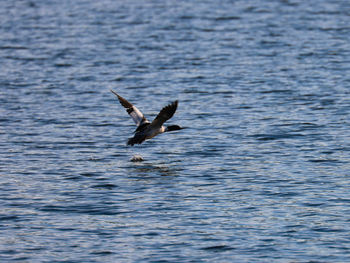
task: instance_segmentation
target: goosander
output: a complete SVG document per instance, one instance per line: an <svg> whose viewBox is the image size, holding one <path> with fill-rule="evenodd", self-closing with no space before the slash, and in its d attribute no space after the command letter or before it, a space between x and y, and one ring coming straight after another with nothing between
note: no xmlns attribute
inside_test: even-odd
<svg viewBox="0 0 350 263"><path fill-rule="evenodd" d="M166 127L162 125L173 116L177 108L178 104L178 100L177 100L166 106L160 111L156 117L152 122L148 121L140 111L133 105L128 101L116 93L115 91L111 90L111 92L117 96L120 103L126 110L133 120L137 126L136 130L133 132L135 133L134 137L128 139L127 144L132 146L135 144L140 144L146 140L150 139L161 133L179 130L184 129L178 125L171 125Z"/></svg>

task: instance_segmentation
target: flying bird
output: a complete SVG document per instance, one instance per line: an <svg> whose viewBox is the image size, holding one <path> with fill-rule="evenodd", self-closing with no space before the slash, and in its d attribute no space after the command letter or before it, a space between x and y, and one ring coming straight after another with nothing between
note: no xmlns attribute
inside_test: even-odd
<svg viewBox="0 0 350 263"><path fill-rule="evenodd" d="M171 125L166 127L162 125L173 116L177 108L178 104L178 100L177 100L166 106L160 111L156 117L152 122L148 121L142 113L135 106L112 90L110 91L117 96L120 103L126 110L133 120L137 126L136 130L134 132L134 137L128 138L127 145L141 144L146 140L150 139L161 133L175 131L184 129L178 125Z"/></svg>

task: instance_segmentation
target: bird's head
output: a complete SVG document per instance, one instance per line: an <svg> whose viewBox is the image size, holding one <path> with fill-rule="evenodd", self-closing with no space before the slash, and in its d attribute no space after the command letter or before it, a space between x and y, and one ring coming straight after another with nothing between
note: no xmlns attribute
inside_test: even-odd
<svg viewBox="0 0 350 263"><path fill-rule="evenodd" d="M184 127L180 127L179 125L170 125L169 127L168 125L165 131L166 132L176 131L179 130L184 129Z"/></svg>

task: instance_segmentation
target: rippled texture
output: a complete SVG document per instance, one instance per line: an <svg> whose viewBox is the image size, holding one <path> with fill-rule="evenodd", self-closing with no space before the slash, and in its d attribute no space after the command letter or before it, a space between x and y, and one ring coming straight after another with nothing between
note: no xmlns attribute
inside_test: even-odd
<svg viewBox="0 0 350 263"><path fill-rule="evenodd" d="M264 1L169 1L59 0L42 1L2 1L0 11L0 113L0 262L47 262L350 262L350 150L349 122L350 52L350 6L348 1L304 1L298 0ZM179 132L161 135L134 148L124 146L135 127L112 93L111 87L132 102L151 120L163 106L176 99L180 100L178 110L169 123L191 127ZM139 163L129 162L134 153L141 155L146 161Z"/></svg>

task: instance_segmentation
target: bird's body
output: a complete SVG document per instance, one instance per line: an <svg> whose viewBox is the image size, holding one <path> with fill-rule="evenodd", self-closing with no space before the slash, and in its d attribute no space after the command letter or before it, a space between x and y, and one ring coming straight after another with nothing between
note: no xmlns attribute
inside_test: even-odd
<svg viewBox="0 0 350 263"><path fill-rule="evenodd" d="M133 105L125 99L112 90L110 91L115 94L118 98L121 104L134 121L137 126L134 137L128 139L127 145L141 144L143 142L154 137L159 134L166 132L178 130L183 129L177 125L173 125L166 127L162 125L173 116L177 108L178 102L177 100L168 105L163 108L152 122L148 121L140 111Z"/></svg>

